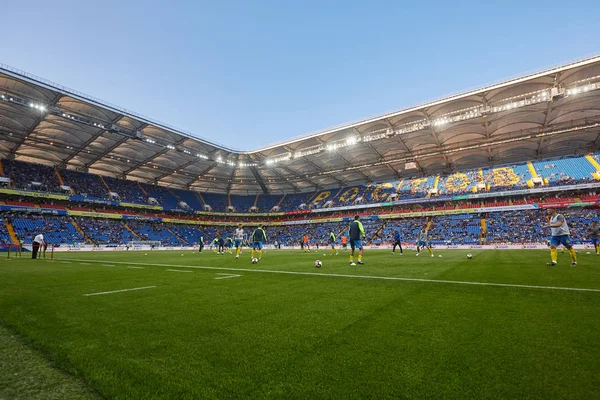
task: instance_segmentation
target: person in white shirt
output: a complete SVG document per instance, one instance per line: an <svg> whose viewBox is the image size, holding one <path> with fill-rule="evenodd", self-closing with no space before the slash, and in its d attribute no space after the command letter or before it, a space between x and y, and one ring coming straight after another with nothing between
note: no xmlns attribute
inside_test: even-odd
<svg viewBox="0 0 600 400"><path fill-rule="evenodd" d="M39 233L41 234L36 235L34 238L32 246L32 259L37 259L38 251L39 253L40 246L43 246L45 242L43 234Z"/></svg>

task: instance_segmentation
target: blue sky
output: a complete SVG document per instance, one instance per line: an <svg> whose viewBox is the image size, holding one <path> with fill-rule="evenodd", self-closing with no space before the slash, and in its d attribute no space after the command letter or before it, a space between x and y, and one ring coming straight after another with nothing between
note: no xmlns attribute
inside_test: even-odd
<svg viewBox="0 0 600 400"><path fill-rule="evenodd" d="M198 136L239 149L251 149L355 120L392 111L524 73L537 71L563 62L600 52L600 26L595 19L600 12L600 2L581 0L575 8L558 1L504 1L494 5L479 1L448 2L352 1L229 1L211 2L115 1L87 2L66 0L61 2L33 1L3 3L0 61L178 127Z"/></svg>

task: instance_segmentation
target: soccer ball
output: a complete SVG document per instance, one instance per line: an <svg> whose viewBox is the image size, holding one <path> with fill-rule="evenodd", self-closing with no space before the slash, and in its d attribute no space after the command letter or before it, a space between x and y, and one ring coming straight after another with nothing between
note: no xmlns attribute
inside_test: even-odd
<svg viewBox="0 0 600 400"><path fill-rule="evenodd" d="M321 268L322 266L322 262L320 260L316 260L315 263L314 262L316 268Z"/></svg>
<svg viewBox="0 0 600 400"><path fill-rule="evenodd" d="M258 263L258 259L256 258L252 258L251 260L252 264L254 264Z"/></svg>
<svg viewBox="0 0 600 400"><path fill-rule="evenodd" d="M470 253L468 253L467 256L468 259L472 259L473 257L474 256Z"/></svg>

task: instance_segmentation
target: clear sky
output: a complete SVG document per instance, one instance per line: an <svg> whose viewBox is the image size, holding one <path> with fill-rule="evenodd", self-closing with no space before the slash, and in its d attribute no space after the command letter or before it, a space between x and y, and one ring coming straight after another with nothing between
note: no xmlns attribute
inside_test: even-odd
<svg viewBox="0 0 600 400"><path fill-rule="evenodd" d="M418 2L386 1L150 1L27 1L4 1L1 7L0 61L193 133L198 136L239 149L250 149L321 130L339 124L404 108L451 94L600 52L599 1L580 0L571 4L555 0Z"/></svg>

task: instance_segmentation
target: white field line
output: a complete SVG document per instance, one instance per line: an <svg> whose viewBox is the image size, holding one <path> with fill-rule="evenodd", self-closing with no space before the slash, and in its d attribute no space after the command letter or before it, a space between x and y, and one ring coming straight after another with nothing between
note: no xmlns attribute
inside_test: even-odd
<svg viewBox="0 0 600 400"><path fill-rule="evenodd" d="M222 275L222 276L214 278L214 279L218 280L221 279L225 279L239 277L243 275L236 274L232 274L218 273L215 275Z"/></svg>
<svg viewBox="0 0 600 400"><path fill-rule="evenodd" d="M600 289L594 288L580 288L566 287L544 286L532 285L510 284L486 282L466 281L442 280L431 279L413 278L377 276L362 275L340 274L289 271L275 270L250 269L223 267L191 266L186 265L158 264L138 263L145 266L173 267L199 269L244 272L251 272L276 274L299 275L326 277L336 277L360 279L388 280L397 281L432 283L439 283L465 285L490 286L535 289L573 291L592 292L600 293ZM121 264L137 264L129 262L114 262ZM102 262L95 260L81 260L79 261Z"/></svg>
<svg viewBox="0 0 600 400"><path fill-rule="evenodd" d="M144 269L144 267L136 266L127 266L128 269Z"/></svg>
<svg viewBox="0 0 600 400"><path fill-rule="evenodd" d="M64 261L61 263L66 264L71 264L71 262L69 261Z"/></svg>
<svg viewBox="0 0 600 400"><path fill-rule="evenodd" d="M90 263L86 263L83 262L78 264L82 265L92 265Z"/></svg>
<svg viewBox="0 0 600 400"><path fill-rule="evenodd" d="M168 269L165 271L174 272L178 272L191 273L194 271L178 270L172 269ZM148 264L151 265L153 264Z"/></svg>
<svg viewBox="0 0 600 400"><path fill-rule="evenodd" d="M113 264L102 264L102 266L111 267L115 267L115 265Z"/></svg>
<svg viewBox="0 0 600 400"><path fill-rule="evenodd" d="M145 287L139 287L135 288L125 289L111 291L92 293L82 295L84 296L92 296L108 294L124 292L141 290L153 288L156 288L156 286L147 286Z"/></svg>

